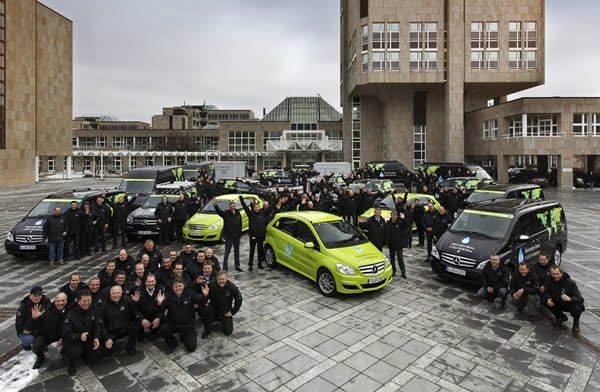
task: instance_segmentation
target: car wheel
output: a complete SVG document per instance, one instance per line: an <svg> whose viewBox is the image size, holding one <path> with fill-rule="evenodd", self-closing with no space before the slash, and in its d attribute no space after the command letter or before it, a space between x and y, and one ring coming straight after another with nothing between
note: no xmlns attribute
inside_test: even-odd
<svg viewBox="0 0 600 392"><path fill-rule="evenodd" d="M562 259L562 253L560 247L556 247L556 248L554 251L553 259L553 263L557 265L558 266L560 266Z"/></svg>
<svg viewBox="0 0 600 392"><path fill-rule="evenodd" d="M265 262L268 268L273 268L275 267L277 263L276 258L274 251L271 246L267 245L265 248Z"/></svg>
<svg viewBox="0 0 600 392"><path fill-rule="evenodd" d="M333 274L328 270L323 268L318 271L317 278L317 286L320 293L325 296L330 297L334 296L336 293L336 287L335 280Z"/></svg>

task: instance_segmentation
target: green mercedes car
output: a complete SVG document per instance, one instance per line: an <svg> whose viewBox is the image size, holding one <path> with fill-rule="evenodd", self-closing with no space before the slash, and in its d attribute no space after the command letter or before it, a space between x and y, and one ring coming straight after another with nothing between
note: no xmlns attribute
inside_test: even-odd
<svg viewBox="0 0 600 392"><path fill-rule="evenodd" d="M210 242L223 240L222 236L223 228L223 220L217 213L212 203L208 202L202 209L187 220L182 229L183 236L186 240L195 241L203 241ZM224 211L228 210L230 201L236 202L236 209L240 212L242 219L242 230L247 231L249 227L249 222L246 213L242 207L239 196L243 196L245 203L249 206L255 202L262 206L262 201L259 196L252 194L224 194L216 197L219 208Z"/></svg>
<svg viewBox="0 0 600 392"><path fill-rule="evenodd" d="M266 262L268 266L282 265L316 282L319 292L326 296L332 296L338 293L358 293L378 290L388 285L392 279L392 267L387 258L360 231L337 215L316 211L292 211L276 214L267 227L265 245Z"/></svg>

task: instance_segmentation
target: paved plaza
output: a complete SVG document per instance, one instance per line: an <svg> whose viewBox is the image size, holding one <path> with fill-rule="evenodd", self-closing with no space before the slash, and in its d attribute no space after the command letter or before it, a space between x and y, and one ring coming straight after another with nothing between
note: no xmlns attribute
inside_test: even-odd
<svg viewBox="0 0 600 392"><path fill-rule="evenodd" d="M600 391L600 260L600 192L579 190L548 190L547 198L560 200L567 211L569 243L562 265L578 284L584 296L587 310L582 316L581 336L576 340L569 330L557 330L544 318L534 322L516 316L512 305L502 310L476 298L474 287L440 281L423 261L425 254L420 248L405 251L408 280L396 279L385 289L373 294L328 298L321 296L312 282L282 268L231 274L231 280L240 288L244 298L241 310L234 318L234 333L229 338L215 332L206 340L199 339L195 353L186 353L181 344L173 354L166 354L166 346L163 341L139 343L137 356L127 356L123 341L120 352L90 367L80 365L76 378L69 377L57 349L52 347L41 371L31 370L35 354L15 350L17 340L14 328L14 310L33 284L42 284L50 296L66 281L70 272L79 271L85 280L100 269L106 259L116 254L109 246L107 254L94 256L59 267L49 267L45 260L34 261L14 258L0 248L0 327L0 389L6 391L11 386L26 385L25 391L251 391L471 391ZM0 205L0 233L4 234L43 196L57 190L117 185L117 179L84 179L70 182L56 181L3 190ZM242 247L242 264L246 264L248 243L245 236ZM223 245L217 244L215 253L222 261ZM140 244L131 247L136 255ZM202 330L201 322L197 321L198 332Z"/></svg>

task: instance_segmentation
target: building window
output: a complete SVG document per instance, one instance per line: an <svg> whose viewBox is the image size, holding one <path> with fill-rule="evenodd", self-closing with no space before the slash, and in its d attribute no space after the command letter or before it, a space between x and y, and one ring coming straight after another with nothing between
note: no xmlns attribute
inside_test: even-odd
<svg viewBox="0 0 600 392"><path fill-rule="evenodd" d="M133 147L133 137L124 137L120 136L122 137L114 137L112 138L112 142L113 148L128 149L134 148Z"/></svg>
<svg viewBox="0 0 600 392"><path fill-rule="evenodd" d="M387 23L387 39L386 52L387 70L400 70L400 23L393 23Z"/></svg>
<svg viewBox="0 0 600 392"><path fill-rule="evenodd" d="M122 172L122 157L116 156L112 158L112 170L115 172Z"/></svg>
<svg viewBox="0 0 600 392"><path fill-rule="evenodd" d="M6 132L5 115L6 117L5 108L5 0L0 0L0 149L6 149Z"/></svg>
<svg viewBox="0 0 600 392"><path fill-rule="evenodd" d="M47 163L48 167L48 172L54 172L55 170L55 157L53 156L49 156L48 159Z"/></svg>
<svg viewBox="0 0 600 392"><path fill-rule="evenodd" d="M79 139L77 137L73 137L72 140L72 147L73 147L77 148L78 146Z"/></svg>
<svg viewBox="0 0 600 392"><path fill-rule="evenodd" d="M427 22L423 23L417 22L412 22L410 25L409 37L410 59L410 70L416 71L421 69L426 70L433 70L437 69L437 22Z"/></svg>
<svg viewBox="0 0 600 392"><path fill-rule="evenodd" d="M136 142L135 147L135 148L140 149L148 149L150 145L150 141L149 137L137 137L135 141Z"/></svg>
<svg viewBox="0 0 600 392"><path fill-rule="evenodd" d="M384 69L384 59L385 53L383 52L373 52L372 55L372 69L375 71L380 71Z"/></svg>
<svg viewBox="0 0 600 392"><path fill-rule="evenodd" d="M154 166L154 156L148 156L144 157L144 165L147 166Z"/></svg>
<svg viewBox="0 0 600 392"><path fill-rule="evenodd" d="M529 70L535 70L537 67L537 52L535 51L525 51L525 68Z"/></svg>
<svg viewBox="0 0 600 392"><path fill-rule="evenodd" d="M84 158L82 164L82 169L84 173L87 172L91 172L92 168L92 162L90 158Z"/></svg>
<svg viewBox="0 0 600 392"><path fill-rule="evenodd" d="M387 69L390 70L399 70L400 68L400 52L398 51L388 51L387 54Z"/></svg>
<svg viewBox="0 0 600 392"><path fill-rule="evenodd" d="M229 143L228 151L233 152L240 152L255 151L255 133L247 131L234 131L229 133L228 139Z"/></svg>
<svg viewBox="0 0 600 392"><path fill-rule="evenodd" d="M600 113L594 113L592 116L592 135L595 136L600 136Z"/></svg>
<svg viewBox="0 0 600 392"><path fill-rule="evenodd" d="M584 113L574 113L573 116L573 131L572 131L575 136L587 136L588 132L587 123L587 115Z"/></svg>
<svg viewBox="0 0 600 392"><path fill-rule="evenodd" d="M272 158L268 159L264 159L263 162L263 170L281 169L282 165L282 160L279 158Z"/></svg>
<svg viewBox="0 0 600 392"><path fill-rule="evenodd" d="M351 151L352 167L358 169L361 165L361 101L360 97L352 97L352 114L351 112L352 120L352 142Z"/></svg>
<svg viewBox="0 0 600 392"><path fill-rule="evenodd" d="M558 136L558 132L557 115L547 114L542 114L538 115L528 115L527 120L527 135L534 137L547 137Z"/></svg>
<svg viewBox="0 0 600 392"><path fill-rule="evenodd" d="M471 53L471 69L475 69L477 70L482 69L484 68L483 55L483 51L476 51L472 50Z"/></svg>
<svg viewBox="0 0 600 392"><path fill-rule="evenodd" d="M275 142L280 141L282 134L282 132L278 131L264 131L263 134L263 151L267 151L268 150L267 146L269 141L271 141Z"/></svg>
<svg viewBox="0 0 600 392"><path fill-rule="evenodd" d="M509 69L515 70L520 69L521 65L521 52L519 51L509 51Z"/></svg>
<svg viewBox="0 0 600 392"><path fill-rule="evenodd" d="M369 5L368 0L360 0L360 18L364 18L369 16L368 15Z"/></svg>
<svg viewBox="0 0 600 392"><path fill-rule="evenodd" d="M366 53L361 55L362 59L362 71L364 72L368 71L368 54Z"/></svg>
<svg viewBox="0 0 600 392"><path fill-rule="evenodd" d="M218 144L219 138L217 137L194 137L194 144L196 148L200 151L211 151L218 150Z"/></svg>
<svg viewBox="0 0 600 392"><path fill-rule="evenodd" d="M173 163L173 157L169 156L164 156L163 161L163 165L172 165Z"/></svg>
<svg viewBox="0 0 600 392"><path fill-rule="evenodd" d="M373 51L380 50L384 50L384 23L373 23L372 26L372 49Z"/></svg>
<svg viewBox="0 0 600 392"><path fill-rule="evenodd" d="M498 22L471 22L471 68L479 70L482 69L498 69L498 55L499 43Z"/></svg>
<svg viewBox="0 0 600 392"><path fill-rule="evenodd" d="M549 169L557 169L558 167L558 161L559 155L549 155L548 158L548 165Z"/></svg>
<svg viewBox="0 0 600 392"><path fill-rule="evenodd" d="M318 128L317 123L290 123L290 126L291 130L317 130Z"/></svg>
<svg viewBox="0 0 600 392"><path fill-rule="evenodd" d="M522 137L523 135L523 129L522 118L523 117L519 116L518 117L514 117L510 118L508 122L509 124L509 128L508 137L511 138L517 137Z"/></svg>
<svg viewBox="0 0 600 392"><path fill-rule="evenodd" d="M368 25L362 25L361 32L362 32L361 37L361 52L363 53L368 52L369 46L369 30Z"/></svg>
<svg viewBox="0 0 600 392"><path fill-rule="evenodd" d="M490 119L492 120L487 120L483 122L483 140L497 139L498 135L498 131L497 120L495 119Z"/></svg>
<svg viewBox="0 0 600 392"><path fill-rule="evenodd" d="M521 21L513 21L509 23L509 69L522 69L533 70L537 69L537 22L533 21L519 22Z"/></svg>
<svg viewBox="0 0 600 392"><path fill-rule="evenodd" d="M414 148L413 162L414 168L426 161L426 125L415 125L413 128L413 142Z"/></svg>

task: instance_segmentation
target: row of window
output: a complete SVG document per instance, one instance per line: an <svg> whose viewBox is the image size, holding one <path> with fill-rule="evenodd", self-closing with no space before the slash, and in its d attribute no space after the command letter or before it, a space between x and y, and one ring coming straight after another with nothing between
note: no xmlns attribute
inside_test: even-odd
<svg viewBox="0 0 600 392"><path fill-rule="evenodd" d="M509 36L508 41L509 45L509 69L520 69L535 70L537 66L537 22L533 21L520 22L519 21L508 22L509 32ZM499 33L498 28L500 24L496 21L489 21L487 22L472 22L470 39L471 43L471 69L499 69Z"/></svg>
<svg viewBox="0 0 600 392"><path fill-rule="evenodd" d="M526 133L524 133L522 116L515 116L508 119L508 130L507 134L509 138L526 136L535 137L559 136L558 120L559 116L555 114L527 114L527 126ZM572 132L574 136L600 136L600 113L574 113L572 120ZM482 127L484 140L494 139L498 139L498 123L497 119L484 120Z"/></svg>

